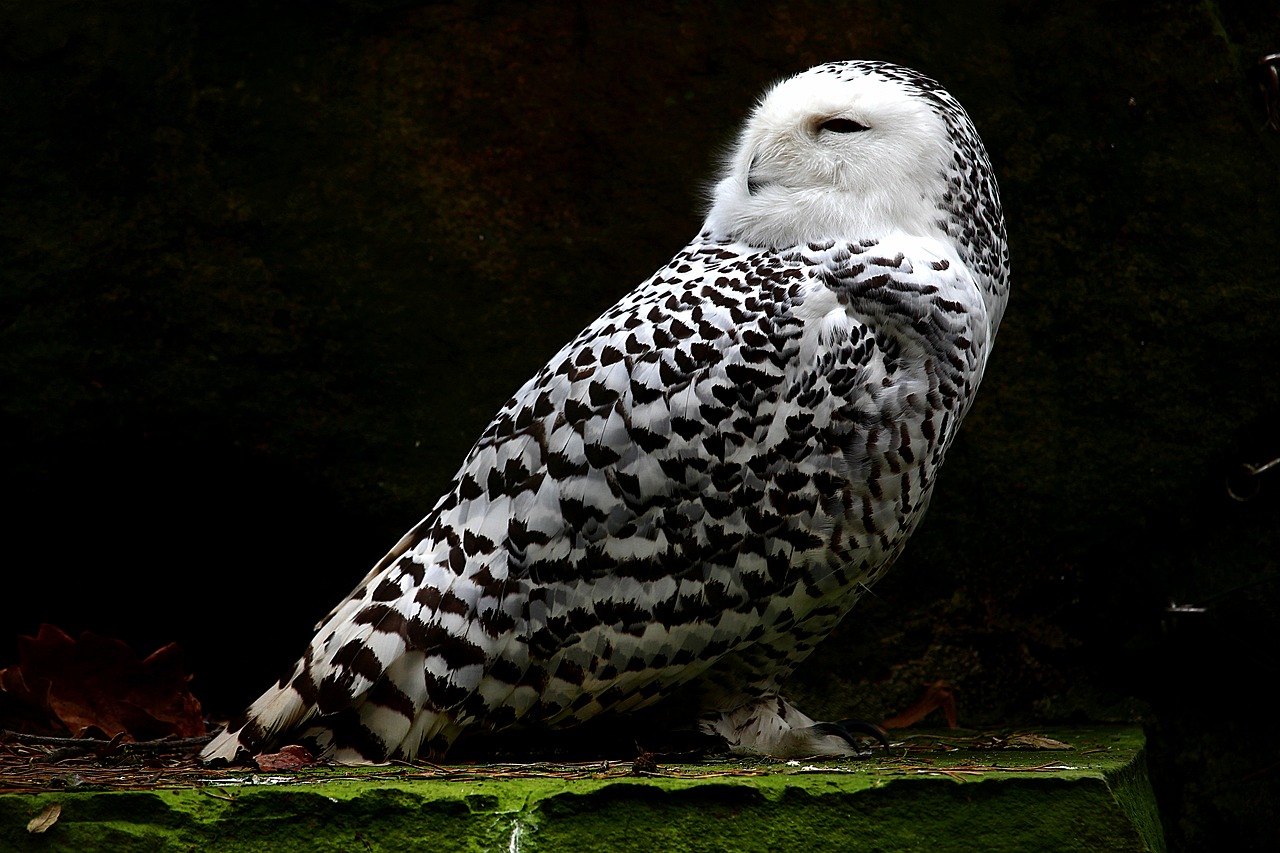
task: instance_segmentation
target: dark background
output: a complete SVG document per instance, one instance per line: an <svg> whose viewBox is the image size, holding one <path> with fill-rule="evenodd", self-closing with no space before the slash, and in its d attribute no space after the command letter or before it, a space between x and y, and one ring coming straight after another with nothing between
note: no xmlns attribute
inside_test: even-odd
<svg viewBox="0 0 1280 853"><path fill-rule="evenodd" d="M1279 668L1280 469L1258 478L1254 501L1229 500L1223 482L1230 472L1280 455L1280 133L1270 127L1255 60L1280 49L1280 2L1040 2L797 3L219 2L46 0L0 4L0 433L4 488L0 666L42 622L121 637L143 654L174 640L184 648L194 690L214 716L239 710L292 662L320 618L434 501L490 415L560 345L694 236L718 155L767 83L825 60L878 57L934 75L967 106L987 143L1005 195L1014 291L979 400L952 452L928 518L900 564L799 673L793 691L811 714L880 719L905 707L935 678L956 686L962 725L1023 726L1060 721L1142 721L1171 849L1264 850L1280 845L1280 748L1270 730ZM1170 603L1204 605L1205 613L1170 614Z"/></svg>

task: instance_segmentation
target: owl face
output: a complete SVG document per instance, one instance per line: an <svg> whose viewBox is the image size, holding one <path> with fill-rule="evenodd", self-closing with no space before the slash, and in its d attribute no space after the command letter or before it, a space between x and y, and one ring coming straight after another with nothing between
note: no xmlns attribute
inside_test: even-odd
<svg viewBox="0 0 1280 853"><path fill-rule="evenodd" d="M936 236L938 202L947 191L946 168L955 150L951 135L934 102L920 95L920 88L912 82L883 75L871 64L846 63L836 66L822 66L779 83L765 95L752 114L727 161L725 174L716 186L707 223L718 232L755 244L781 247L819 238L842 238L899 231L926 236Z"/></svg>

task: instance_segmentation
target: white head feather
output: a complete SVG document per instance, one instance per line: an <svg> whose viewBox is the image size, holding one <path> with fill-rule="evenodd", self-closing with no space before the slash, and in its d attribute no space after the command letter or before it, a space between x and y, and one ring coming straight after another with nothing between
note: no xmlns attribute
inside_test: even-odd
<svg viewBox="0 0 1280 853"><path fill-rule="evenodd" d="M715 186L704 230L751 244L781 248L804 242L903 232L925 236L945 236L939 225L939 201L947 190L946 170L955 150L946 124L926 99L912 95L911 85L849 64L837 75L825 65L778 83L760 100L726 161L726 174Z"/></svg>

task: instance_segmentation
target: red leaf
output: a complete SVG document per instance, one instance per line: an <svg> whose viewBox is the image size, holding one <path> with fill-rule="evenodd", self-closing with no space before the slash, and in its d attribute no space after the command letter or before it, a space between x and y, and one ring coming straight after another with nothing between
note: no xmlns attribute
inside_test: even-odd
<svg viewBox="0 0 1280 853"><path fill-rule="evenodd" d="M316 759L303 747L299 745L289 745L282 748L279 752L270 754L262 753L254 756L254 760L261 771L278 771L291 770L316 763Z"/></svg>
<svg viewBox="0 0 1280 853"><path fill-rule="evenodd" d="M899 714L881 723L882 728L907 728L937 708L942 708L946 717L949 729L957 727L956 707L953 689L943 681L939 680L928 686L919 700L910 707Z"/></svg>

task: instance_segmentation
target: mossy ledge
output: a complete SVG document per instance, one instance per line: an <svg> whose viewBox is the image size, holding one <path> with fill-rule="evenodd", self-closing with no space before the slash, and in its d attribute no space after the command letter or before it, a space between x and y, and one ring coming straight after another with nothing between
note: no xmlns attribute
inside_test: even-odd
<svg viewBox="0 0 1280 853"><path fill-rule="evenodd" d="M1165 851L1145 762L1142 729L1130 726L1036 730L1036 736L1070 744L1066 749L1012 749L1009 744L1045 743L1037 740L973 738L958 732L912 734L890 757L822 762L722 761L660 766L654 773L635 775L629 764L350 768L316 768L290 775L242 774L196 777L186 787L16 793L0 795L0 849L19 851L404 851L672 851L842 850L857 851ZM43 833L29 833L27 824L54 802L62 808L58 820Z"/></svg>

